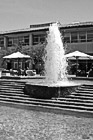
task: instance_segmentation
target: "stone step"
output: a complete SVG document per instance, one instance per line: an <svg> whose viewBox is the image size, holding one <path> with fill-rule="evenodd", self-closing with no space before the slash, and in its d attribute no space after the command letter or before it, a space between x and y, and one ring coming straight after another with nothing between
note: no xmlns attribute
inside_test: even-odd
<svg viewBox="0 0 93 140"><path fill-rule="evenodd" d="M19 99L24 100L30 100L30 97L28 96L22 96L22 93L20 96L16 95L16 96L12 94L12 97L11 95L7 95L5 96L4 94L0 94L0 98L7 98L12 99L16 99L21 100Z"/></svg>
<svg viewBox="0 0 93 140"><path fill-rule="evenodd" d="M72 101L75 102L79 102L83 103L81 102L89 103L93 103L93 100L89 99L91 100L87 99L72 98L68 97L70 98L61 98L63 97L57 99L55 100L66 101L70 101L68 102Z"/></svg>
<svg viewBox="0 0 93 140"><path fill-rule="evenodd" d="M81 87L77 88L77 90L81 91L85 90L83 91L93 91L93 89L91 88L84 88Z"/></svg>
<svg viewBox="0 0 93 140"><path fill-rule="evenodd" d="M19 96L24 97L28 97L30 96L23 93L22 94L18 93L14 93L10 92L12 93L8 92L0 92L0 95L9 96L7 95L12 96L16 96L20 97Z"/></svg>
<svg viewBox="0 0 93 140"><path fill-rule="evenodd" d="M93 93L93 91L83 90L75 90L76 93Z"/></svg>
<svg viewBox="0 0 93 140"><path fill-rule="evenodd" d="M93 97L93 94L85 93L79 92L81 93L74 92L72 93L71 94L71 95L80 96L88 96L89 98L89 96Z"/></svg>
<svg viewBox="0 0 93 140"><path fill-rule="evenodd" d="M19 83L15 82L11 82L7 81L9 82L0 82L0 85L18 85L22 86L23 85L24 87L25 83L23 83L17 82Z"/></svg>
<svg viewBox="0 0 93 140"><path fill-rule="evenodd" d="M25 84L21 83L11 82L0 82L1 87L2 85L6 86L10 86L14 85L15 86L24 86L26 84L24 83Z"/></svg>
<svg viewBox="0 0 93 140"><path fill-rule="evenodd" d="M13 99L5 98L1 97L3 98L0 97L0 101L14 102L19 103L30 104L44 106L42 107L46 106L55 107L61 108L74 109L84 110L93 111L93 107L88 106L90 107L86 106L82 105L83 106L78 106L74 104L75 105L68 104L70 105L66 104L62 104L54 103L49 103L34 101L23 100L19 99L21 100Z"/></svg>
<svg viewBox="0 0 93 140"><path fill-rule="evenodd" d="M25 81L21 80L14 79L16 80L12 79L0 79L0 82L12 82L21 83L25 83Z"/></svg>
<svg viewBox="0 0 93 140"><path fill-rule="evenodd" d="M12 85L12 86L3 85L1 86L0 84L0 88L10 88L19 89L23 89L25 87L23 86L16 86Z"/></svg>
<svg viewBox="0 0 93 140"><path fill-rule="evenodd" d="M93 85L82 85L81 88L84 88L87 89L85 88L89 89L93 89Z"/></svg>
<svg viewBox="0 0 93 140"><path fill-rule="evenodd" d="M0 79L0 82L5 83L10 82L23 83L27 83L25 81L14 79L16 80L12 79Z"/></svg>
<svg viewBox="0 0 93 140"><path fill-rule="evenodd" d="M23 94L25 92L16 90L7 89L9 90L4 90L0 89L0 95L2 92L9 93L18 93Z"/></svg>
<svg viewBox="0 0 93 140"><path fill-rule="evenodd" d="M0 83L0 86L24 86L26 84L24 84L16 83L18 84L14 83Z"/></svg>
<svg viewBox="0 0 93 140"><path fill-rule="evenodd" d="M0 87L0 89L6 89L4 90L8 89L21 90L25 89L23 88L25 87L15 87L11 86L13 87Z"/></svg>
<svg viewBox="0 0 93 140"><path fill-rule="evenodd" d="M84 99L89 100L93 100L93 97L84 96L80 96L70 95L70 98L81 99L83 100ZM65 98L69 98L68 96Z"/></svg>
<svg viewBox="0 0 93 140"><path fill-rule="evenodd" d="M23 91L23 88L16 88L10 87L12 88L8 87L3 88L5 87L0 87L0 91L5 90L18 91Z"/></svg>

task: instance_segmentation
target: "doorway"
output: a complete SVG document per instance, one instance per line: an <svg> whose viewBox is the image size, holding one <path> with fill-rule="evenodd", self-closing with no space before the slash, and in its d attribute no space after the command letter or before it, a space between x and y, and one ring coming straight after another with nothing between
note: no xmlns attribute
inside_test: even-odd
<svg viewBox="0 0 93 140"><path fill-rule="evenodd" d="M7 69L10 70L12 68L11 63L12 62L7 62Z"/></svg>

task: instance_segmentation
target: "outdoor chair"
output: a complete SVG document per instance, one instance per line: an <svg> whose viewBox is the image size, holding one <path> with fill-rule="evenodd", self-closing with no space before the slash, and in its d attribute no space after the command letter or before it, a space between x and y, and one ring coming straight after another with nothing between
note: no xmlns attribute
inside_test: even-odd
<svg viewBox="0 0 93 140"><path fill-rule="evenodd" d="M32 71L34 70L26 70L27 77L28 76L34 76L36 74Z"/></svg>

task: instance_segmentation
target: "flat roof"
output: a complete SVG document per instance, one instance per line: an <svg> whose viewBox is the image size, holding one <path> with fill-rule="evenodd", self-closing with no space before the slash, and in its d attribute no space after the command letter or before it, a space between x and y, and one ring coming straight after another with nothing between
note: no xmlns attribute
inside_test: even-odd
<svg viewBox="0 0 93 140"><path fill-rule="evenodd" d="M27 32L33 31L44 30L48 30L50 25L54 23L58 23L57 22L50 22L50 23L36 24L32 25L31 24L29 28L20 29L7 31L0 32L1 35L6 34L18 33ZM88 27L93 26L93 22L73 22L69 24L62 24L59 22L58 22L60 28L62 29L63 27L63 29L66 28L81 27Z"/></svg>
<svg viewBox="0 0 93 140"><path fill-rule="evenodd" d="M92 21L90 22L73 22L69 24L64 24L60 26L66 28L75 27L86 27L93 26L93 22Z"/></svg>

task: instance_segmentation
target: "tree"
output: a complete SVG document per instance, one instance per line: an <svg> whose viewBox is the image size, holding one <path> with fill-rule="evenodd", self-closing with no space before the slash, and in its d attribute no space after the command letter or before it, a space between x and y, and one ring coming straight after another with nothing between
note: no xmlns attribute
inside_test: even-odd
<svg viewBox="0 0 93 140"><path fill-rule="evenodd" d="M47 44L40 44L32 46L31 46L27 48L26 46L23 50L22 48L22 53L30 55L33 67L33 69L36 69L37 71L37 73L39 73L44 70L44 61L43 57L44 59L45 49L45 45Z"/></svg>

